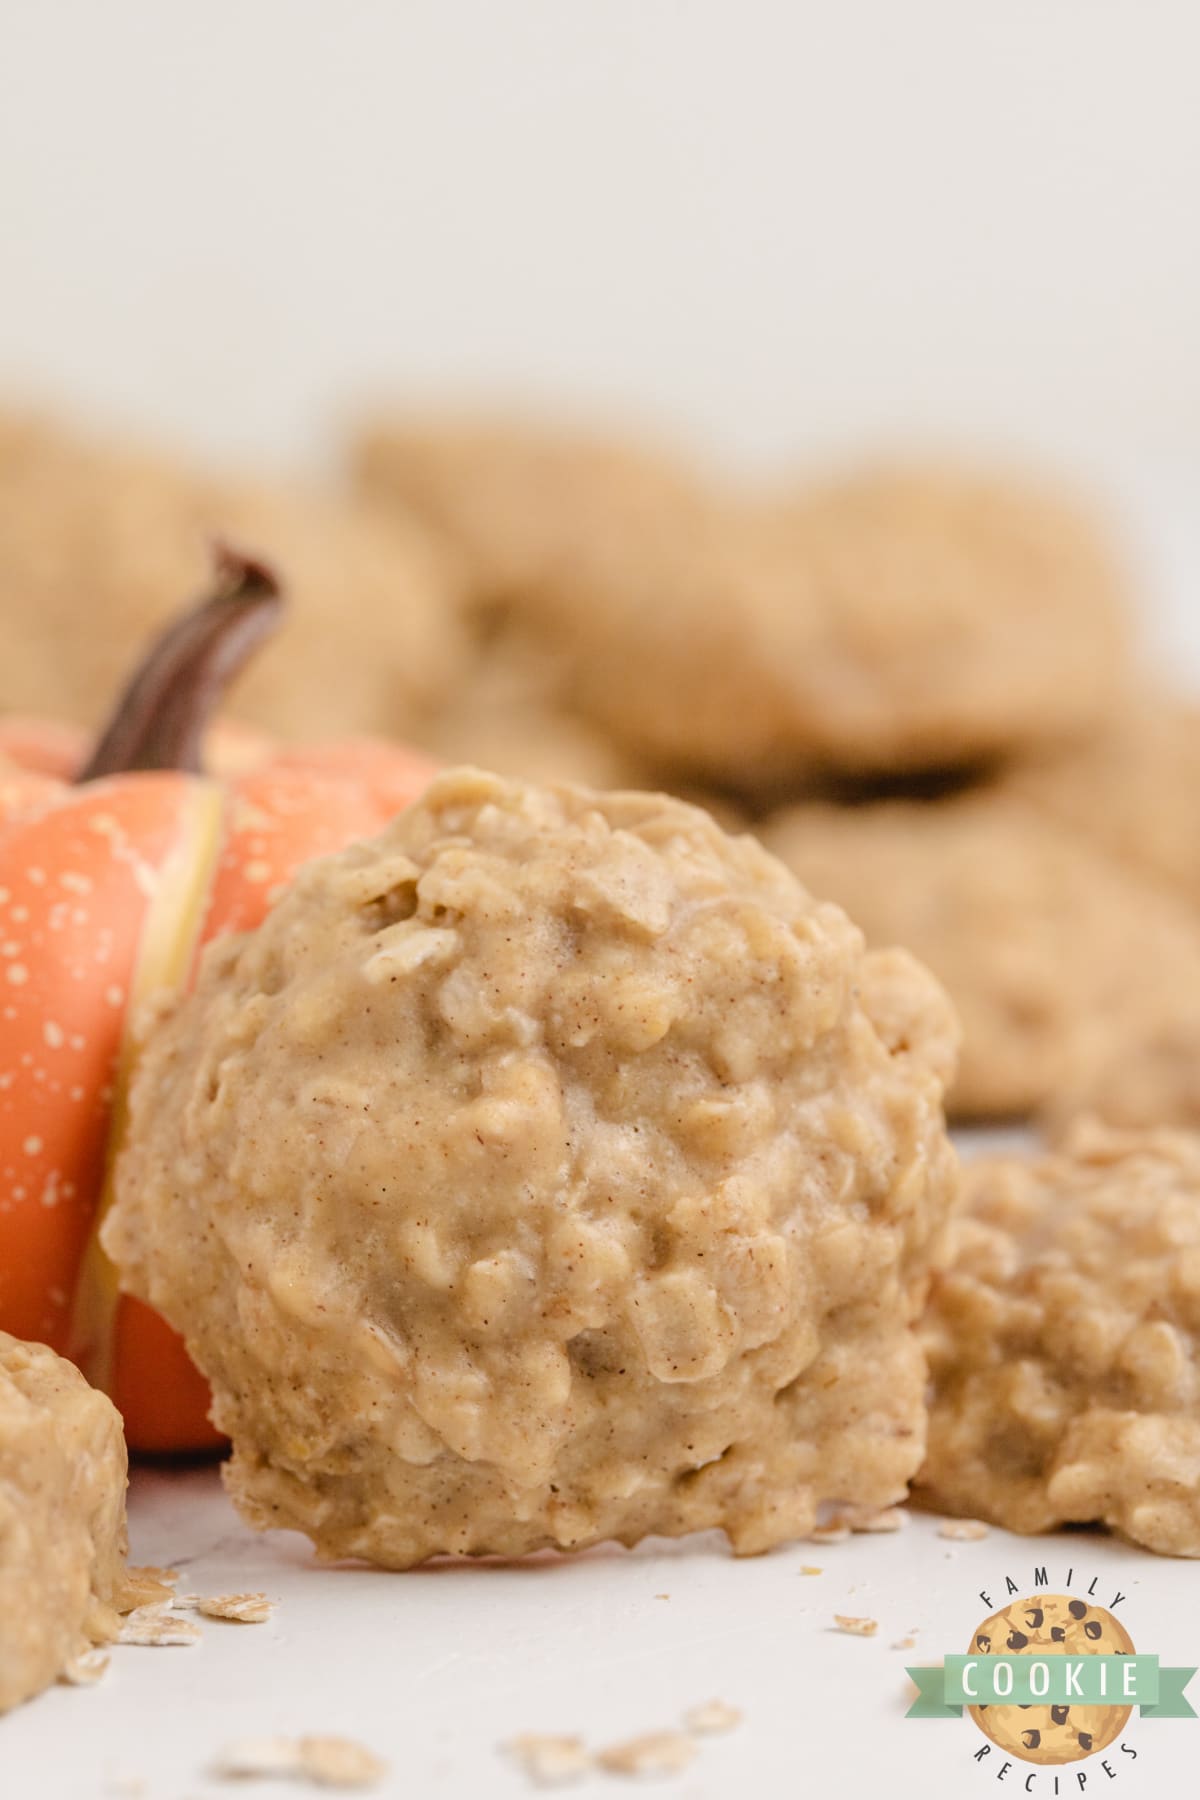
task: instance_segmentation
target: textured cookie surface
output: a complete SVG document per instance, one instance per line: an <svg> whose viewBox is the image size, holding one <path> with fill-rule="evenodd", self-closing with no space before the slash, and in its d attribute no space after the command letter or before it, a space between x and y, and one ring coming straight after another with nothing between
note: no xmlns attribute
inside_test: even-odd
<svg viewBox="0 0 1200 1800"><path fill-rule="evenodd" d="M130 1136L105 1237L126 1282L180 1325L216 1392L216 1415L235 1443L231 1491L252 1521L304 1528L323 1551L402 1566L442 1551L509 1553L722 1525L738 1550L755 1551L809 1529L824 1498L881 1506L902 1494L923 1453L925 1368L914 1330L956 1180L940 1109L954 1028L944 995L910 957L864 955L860 934L836 907L816 902L750 838L727 838L704 813L660 796L540 789L460 770L439 779L381 838L308 869L256 933L213 948L194 992L154 1029L134 1082Z"/></svg>
<svg viewBox="0 0 1200 1800"><path fill-rule="evenodd" d="M961 1116L1017 1116L1042 1108L1059 1120L1093 1110L1120 1124L1200 1124L1200 932L1190 911L1166 892L1126 871L1028 804L1006 793L985 790L939 802L893 801L847 807L812 804L781 811L762 828L763 841L815 891L841 903L874 943L903 943L932 968L951 993L964 1027L962 1062L950 1104Z"/></svg>
<svg viewBox="0 0 1200 1800"><path fill-rule="evenodd" d="M358 503L297 488L219 482L191 475L160 458L78 442L41 425L0 421L0 707L97 723L150 633L211 584L210 540L216 534L276 565L289 593L289 613L283 630L238 688L238 711L246 718L297 737L342 732L408 732L450 690L462 657L451 580L424 532Z"/></svg>
<svg viewBox="0 0 1200 1800"><path fill-rule="evenodd" d="M967 1647L968 1654L1005 1654L1045 1658L1058 1655L1133 1654L1134 1644L1121 1623L1109 1612L1078 1596L1036 1593L997 1611L979 1627ZM1100 1751L1115 1741L1127 1724L1133 1708L1093 1704L1015 1705L992 1704L967 1708L973 1720L999 1748L1023 1760L1052 1765L1079 1760Z"/></svg>
<svg viewBox="0 0 1200 1800"><path fill-rule="evenodd" d="M43 1346L24 1343L0 1331L0 1713L27 1699L55 1680L78 1653L93 1644L116 1638L125 1574L126 1453L120 1417L110 1402L90 1387L74 1367Z"/></svg>
<svg viewBox="0 0 1200 1800"><path fill-rule="evenodd" d="M987 1519L1020 1532L1042 1532L1067 1522L1102 1522L1155 1551L1200 1556L1200 1140L1188 1134L1116 1134L1083 1127L1063 1153L1035 1160L997 1159L966 1167L963 1211L951 1227L951 1266L936 1279L924 1327L934 1390L922 1491L941 1509Z"/></svg>

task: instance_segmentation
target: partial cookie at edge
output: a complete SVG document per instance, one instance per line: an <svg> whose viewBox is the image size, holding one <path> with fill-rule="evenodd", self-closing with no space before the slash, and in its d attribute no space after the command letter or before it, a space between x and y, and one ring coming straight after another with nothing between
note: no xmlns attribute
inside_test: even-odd
<svg viewBox="0 0 1200 1800"><path fill-rule="evenodd" d="M1154 1551L1192 1557L1200 1555L1200 1138L1180 1133L1122 1134L1082 1126L1059 1154L1032 1159L996 1158L965 1167L963 1208L951 1228L950 1266L936 1277L923 1329L934 1389L926 1463L918 1483L933 1506L1032 1534L1071 1522L1103 1522Z"/></svg>
<svg viewBox="0 0 1200 1800"><path fill-rule="evenodd" d="M0 1713L28 1699L55 1680L84 1649L116 1638L125 1594L125 1498L128 1465L120 1417L109 1400L91 1388L73 1366L42 1345L28 1344L0 1331Z"/></svg>

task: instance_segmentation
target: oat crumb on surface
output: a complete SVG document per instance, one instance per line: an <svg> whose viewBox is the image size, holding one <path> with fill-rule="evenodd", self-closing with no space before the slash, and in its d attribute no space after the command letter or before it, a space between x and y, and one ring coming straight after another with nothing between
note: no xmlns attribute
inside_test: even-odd
<svg viewBox="0 0 1200 1800"><path fill-rule="evenodd" d="M938 1530L938 1535L945 1539L964 1542L978 1541L988 1537L990 1530L989 1526L981 1520L966 1518L949 1518L942 1521Z"/></svg>
<svg viewBox="0 0 1200 1800"><path fill-rule="evenodd" d="M346 1789L364 1789L376 1785L387 1772L387 1764L360 1743L342 1737L313 1735L296 1738L278 1737L244 1740L227 1747L216 1760L215 1774L226 1779L263 1778L304 1780L318 1786Z"/></svg>
<svg viewBox="0 0 1200 1800"><path fill-rule="evenodd" d="M226 1747L215 1760L214 1771L221 1778L286 1777L300 1773L299 1747L296 1740L275 1737L243 1740Z"/></svg>
<svg viewBox="0 0 1200 1800"><path fill-rule="evenodd" d="M238 1623L255 1624L264 1622L270 1618L274 1604L263 1592L252 1592L209 1596L189 1596L188 1601L200 1615L214 1619Z"/></svg>
<svg viewBox="0 0 1200 1800"><path fill-rule="evenodd" d="M689 1732L695 1735L704 1735L721 1733L731 1730L741 1722L743 1716L740 1709L719 1699L712 1699L689 1708L684 1717L684 1725Z"/></svg>
<svg viewBox="0 0 1200 1800"><path fill-rule="evenodd" d="M808 1541L824 1545L831 1545L847 1541L851 1535L851 1527L840 1519L813 1529L808 1535Z"/></svg>
<svg viewBox="0 0 1200 1800"><path fill-rule="evenodd" d="M146 1565L127 1568L123 1588L121 1611L128 1612L151 1604L171 1602L173 1589L179 1578L178 1571L172 1568Z"/></svg>
<svg viewBox="0 0 1200 1800"><path fill-rule="evenodd" d="M301 1773L318 1785L346 1788L364 1788L377 1784L387 1771L386 1763L364 1746L352 1740L334 1736L304 1736L298 1740Z"/></svg>
<svg viewBox="0 0 1200 1800"><path fill-rule="evenodd" d="M612 1773L632 1775L666 1775L678 1772L688 1765L696 1753L695 1746L690 1737L678 1731L664 1730L645 1734L600 1750L595 1757L597 1765Z"/></svg>
<svg viewBox="0 0 1200 1800"><path fill-rule="evenodd" d="M876 1510L856 1509L844 1514L844 1522L854 1534L882 1534L898 1532L908 1525L908 1514L900 1508L894 1506Z"/></svg>
<svg viewBox="0 0 1200 1800"><path fill-rule="evenodd" d="M95 1647L80 1652L64 1666L60 1678L66 1684L76 1686L91 1686L99 1682L109 1668L110 1658L106 1651Z"/></svg>
<svg viewBox="0 0 1200 1800"><path fill-rule="evenodd" d="M196 1624L172 1611L170 1603L159 1601L136 1607L123 1618L118 1642L124 1645L144 1646L182 1646L199 1642L202 1633Z"/></svg>
<svg viewBox="0 0 1200 1800"><path fill-rule="evenodd" d="M878 1630L878 1621L873 1618L839 1614L835 1614L834 1619L837 1630L846 1634L864 1637L874 1636Z"/></svg>
<svg viewBox="0 0 1200 1800"><path fill-rule="evenodd" d="M525 1733L505 1743L504 1748L521 1766L528 1777L539 1786L554 1786L578 1779L592 1766L590 1755L578 1736Z"/></svg>
<svg viewBox="0 0 1200 1800"><path fill-rule="evenodd" d="M823 1574L823 1567L818 1565L807 1565L801 1565L799 1572L802 1577L814 1577Z"/></svg>
<svg viewBox="0 0 1200 1800"><path fill-rule="evenodd" d="M915 1648L916 1644L916 1639L915 1635L908 1635L893 1642L892 1648L896 1650L909 1650Z"/></svg>

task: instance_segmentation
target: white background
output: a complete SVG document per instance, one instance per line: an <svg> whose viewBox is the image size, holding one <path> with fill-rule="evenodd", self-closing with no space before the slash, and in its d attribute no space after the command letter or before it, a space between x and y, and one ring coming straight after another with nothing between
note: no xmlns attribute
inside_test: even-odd
<svg viewBox="0 0 1200 1800"><path fill-rule="evenodd" d="M1188 0L478 0L4 0L0 14L0 384L159 429L208 450L304 461L323 455L331 422L380 392L519 395L638 415L734 457L772 461L901 435L1026 444L1063 455L1163 461L1200 459L1200 8Z"/></svg>

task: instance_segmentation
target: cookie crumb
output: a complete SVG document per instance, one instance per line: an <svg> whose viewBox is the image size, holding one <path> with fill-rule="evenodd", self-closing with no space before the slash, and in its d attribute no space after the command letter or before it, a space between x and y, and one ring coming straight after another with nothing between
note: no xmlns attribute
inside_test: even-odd
<svg viewBox="0 0 1200 1800"><path fill-rule="evenodd" d="M823 1567L818 1565L801 1565L799 1572L802 1577L812 1577L821 1575L823 1572Z"/></svg>
<svg viewBox="0 0 1200 1800"><path fill-rule="evenodd" d="M891 1647L895 1650L901 1650L906 1651L915 1648L916 1644L916 1638L912 1635L908 1635L894 1642Z"/></svg>
<svg viewBox="0 0 1200 1800"><path fill-rule="evenodd" d="M706 1735L730 1731L742 1721L741 1710L719 1699L713 1699L690 1708L684 1715L684 1723L687 1730L694 1735Z"/></svg>
<svg viewBox="0 0 1200 1800"><path fill-rule="evenodd" d="M878 1629L878 1621L872 1618L838 1614L834 1616L836 1626L839 1631L846 1634L864 1637L874 1636Z"/></svg>
<svg viewBox="0 0 1200 1800"><path fill-rule="evenodd" d="M278 1737L243 1740L227 1747L220 1753L214 1764L214 1773L221 1778L288 1777L300 1773L299 1747L295 1740Z"/></svg>
<svg viewBox="0 0 1200 1800"><path fill-rule="evenodd" d="M105 1651L94 1647L81 1651L68 1662L61 1672L60 1680L69 1685L80 1686L91 1686L99 1682L110 1666L110 1657Z"/></svg>
<svg viewBox="0 0 1200 1800"><path fill-rule="evenodd" d="M591 1759L581 1739L571 1736L525 1733L505 1744L504 1749L520 1763L525 1774L538 1786L561 1785L579 1778L591 1767Z"/></svg>
<svg viewBox="0 0 1200 1800"><path fill-rule="evenodd" d="M221 1778L238 1779L259 1777L307 1780L315 1785L342 1789L367 1788L380 1782L388 1766L372 1752L352 1740L333 1736L307 1736L296 1739L281 1737L245 1740L226 1748L217 1759L214 1772Z"/></svg>
<svg viewBox="0 0 1200 1800"><path fill-rule="evenodd" d="M853 1533L872 1534L894 1533L903 1529L908 1525L908 1514L895 1506L876 1510L853 1510L844 1515L844 1521Z"/></svg>
<svg viewBox="0 0 1200 1800"><path fill-rule="evenodd" d="M938 1535L945 1539L965 1542L982 1540L990 1535L990 1527L981 1520L966 1518L950 1518L942 1521L939 1527Z"/></svg>
<svg viewBox="0 0 1200 1800"><path fill-rule="evenodd" d="M255 1624L264 1622L270 1618L273 1610L273 1602L262 1592L188 1597L196 1611L209 1618L238 1623Z"/></svg>
<svg viewBox="0 0 1200 1800"><path fill-rule="evenodd" d="M304 1736L298 1742L302 1773L318 1785L345 1788L363 1788L377 1784L387 1771L387 1764L364 1746L352 1740L334 1736Z"/></svg>
<svg viewBox="0 0 1200 1800"><path fill-rule="evenodd" d="M169 1602L155 1602L134 1608L122 1621L118 1643L145 1647L189 1645L199 1641L202 1635L197 1625L173 1612Z"/></svg>
<svg viewBox="0 0 1200 1800"><path fill-rule="evenodd" d="M808 1535L808 1541L824 1545L830 1545L847 1541L851 1535L851 1527L840 1517L814 1529Z"/></svg>
<svg viewBox="0 0 1200 1800"><path fill-rule="evenodd" d="M680 1732L667 1730L649 1733L603 1749L597 1753L595 1760L599 1766L613 1773L633 1775L666 1775L678 1772L685 1768L695 1755L695 1745L689 1737Z"/></svg>
<svg viewBox="0 0 1200 1800"><path fill-rule="evenodd" d="M126 1572L120 1611L127 1613L150 1604L170 1603L173 1596L173 1589L179 1578L178 1570L150 1565L129 1568Z"/></svg>

